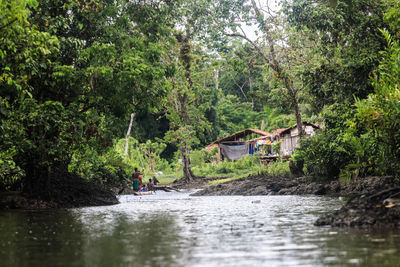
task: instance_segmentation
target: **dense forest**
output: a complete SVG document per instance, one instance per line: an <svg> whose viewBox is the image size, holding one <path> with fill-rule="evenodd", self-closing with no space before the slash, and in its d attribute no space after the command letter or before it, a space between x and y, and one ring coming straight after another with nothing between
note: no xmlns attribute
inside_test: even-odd
<svg viewBox="0 0 400 267"><path fill-rule="evenodd" d="M372 175L400 175L400 0L285 0L277 7L268 6L268 1L236 0L2 0L0 6L0 191L20 191L42 195L51 188L52 181L58 177L72 175L112 187L128 182L134 168L139 167L149 176L159 172L177 174L187 180L212 173L226 173L229 168L259 170L252 159L216 166L208 163L213 154L202 149L216 139L247 128L254 128L269 131L298 124L305 120L318 123L322 127L314 138L303 139L292 161L309 176L318 179L354 179Z"/></svg>

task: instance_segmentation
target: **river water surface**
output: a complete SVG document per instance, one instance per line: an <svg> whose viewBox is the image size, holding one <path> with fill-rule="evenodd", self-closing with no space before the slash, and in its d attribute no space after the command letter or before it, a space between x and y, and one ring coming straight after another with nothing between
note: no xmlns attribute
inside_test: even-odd
<svg viewBox="0 0 400 267"><path fill-rule="evenodd" d="M335 198L307 196L262 196L244 197L240 196L192 197L187 193L159 193L149 196L121 196L119 205L65 210L33 211L12 211L0 212L0 266L209 266L390 266L400 266L400 233L384 231L375 232L334 229L327 227L316 227L312 225L319 215L340 208L344 201Z"/></svg>

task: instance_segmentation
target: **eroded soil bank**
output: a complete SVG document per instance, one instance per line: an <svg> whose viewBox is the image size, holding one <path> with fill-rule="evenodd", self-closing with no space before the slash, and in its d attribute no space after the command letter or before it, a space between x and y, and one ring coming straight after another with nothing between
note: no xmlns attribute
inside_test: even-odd
<svg viewBox="0 0 400 267"><path fill-rule="evenodd" d="M217 185L208 186L194 194L196 196L209 195L310 195L341 196L349 198L348 202L339 210L318 219L315 224L319 226L326 225L330 225L336 227L377 227L400 228L400 182L392 177L371 177L361 178L354 182L344 186L337 181L326 183L311 182L308 178L254 176Z"/></svg>
<svg viewBox="0 0 400 267"><path fill-rule="evenodd" d="M35 209L58 208L68 208L88 206L98 206L118 204L119 203L114 193L100 186L70 174L67 174L60 177L55 177L50 180L49 189L45 192L36 193L34 192L30 194L18 192L10 192L0 193L0 209Z"/></svg>

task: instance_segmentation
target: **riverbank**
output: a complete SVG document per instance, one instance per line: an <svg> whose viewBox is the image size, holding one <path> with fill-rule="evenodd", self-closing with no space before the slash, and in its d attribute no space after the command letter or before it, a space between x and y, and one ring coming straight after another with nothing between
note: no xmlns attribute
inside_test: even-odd
<svg viewBox="0 0 400 267"><path fill-rule="evenodd" d="M114 193L94 183L85 180L71 174L67 174L61 177L53 177L50 181L48 192L34 193L29 194L21 192L8 192L0 193L0 209L38 209L61 208L69 208L89 206L96 206L113 205L119 203Z"/></svg>
<svg viewBox="0 0 400 267"><path fill-rule="evenodd" d="M257 175L215 185L210 185L199 191L195 195L199 196L204 195L242 195L246 196L253 195L315 195L338 196L350 197L378 190L382 190L388 186L393 186L396 184L394 179L390 177L371 177L359 179L354 183L346 185L341 184L339 181L323 182L315 182L305 177L274 177L262 175Z"/></svg>
<svg viewBox="0 0 400 267"><path fill-rule="evenodd" d="M289 177L249 176L249 177L221 184L208 186L192 195L198 196L213 195L211 196L234 195L241 195L245 196L256 195L319 195L349 198L348 202L339 210L318 219L315 225L320 226L329 225L335 227L375 227L400 228L400 182L392 177L388 176L384 177L369 177L357 179L356 181L346 185L341 184L339 181L325 182L314 182L304 177L297 178Z"/></svg>
<svg viewBox="0 0 400 267"><path fill-rule="evenodd" d="M371 227L400 228L400 182L392 177L371 177L361 178L347 185L343 185L339 181L325 182L314 182L305 177L273 177L262 175L256 175L214 185L207 185L208 181L218 180L218 177L210 178L199 178L190 183L185 183L179 180L171 185L170 189L201 189L192 196L213 196L240 195L244 196L267 195L316 195L336 197L345 197L350 199L341 209L321 217L314 224L318 226L329 225L335 227ZM28 195L18 192L12 192L0 193L0 209L33 209L66 208L89 206L100 206L118 204L116 196L117 192L113 192L95 184L73 176L51 179L51 190L45 195ZM126 188L118 193L131 194L132 189Z"/></svg>

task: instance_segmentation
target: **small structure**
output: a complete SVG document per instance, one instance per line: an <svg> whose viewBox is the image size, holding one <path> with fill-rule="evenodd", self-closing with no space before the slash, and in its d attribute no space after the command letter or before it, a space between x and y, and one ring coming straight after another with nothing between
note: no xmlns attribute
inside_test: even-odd
<svg viewBox="0 0 400 267"><path fill-rule="evenodd" d="M280 154L283 156L289 156L293 154L295 149L299 147L299 143L300 137L298 128L297 124L293 126L285 129L278 129L274 131L273 140L276 141L282 141L281 145ZM303 121L304 137L310 137L316 134L315 133L316 129L319 129L319 125L311 123L307 121Z"/></svg>
<svg viewBox="0 0 400 267"><path fill-rule="evenodd" d="M246 129L225 137L223 137L218 139L205 148L207 150L211 150L215 147L218 147L218 153L220 156L221 160L226 159L230 161L239 159L241 157L246 154L254 155L258 150L257 141L261 138L269 138L269 143L271 140L272 134L267 132L256 129Z"/></svg>
<svg viewBox="0 0 400 267"><path fill-rule="evenodd" d="M227 159L228 161L240 159L245 154L255 155L259 156L260 160L268 162L281 158L289 158L294 152L295 148L299 147L299 143L300 137L297 125L287 128L275 129L272 134L267 132L256 129L249 129L243 130L228 136L217 139L204 149L209 151L218 146L218 154L221 160ZM314 135L316 129L320 129L318 125L303 120L304 137L309 137ZM272 145L274 142L282 141L280 151L274 151Z"/></svg>

